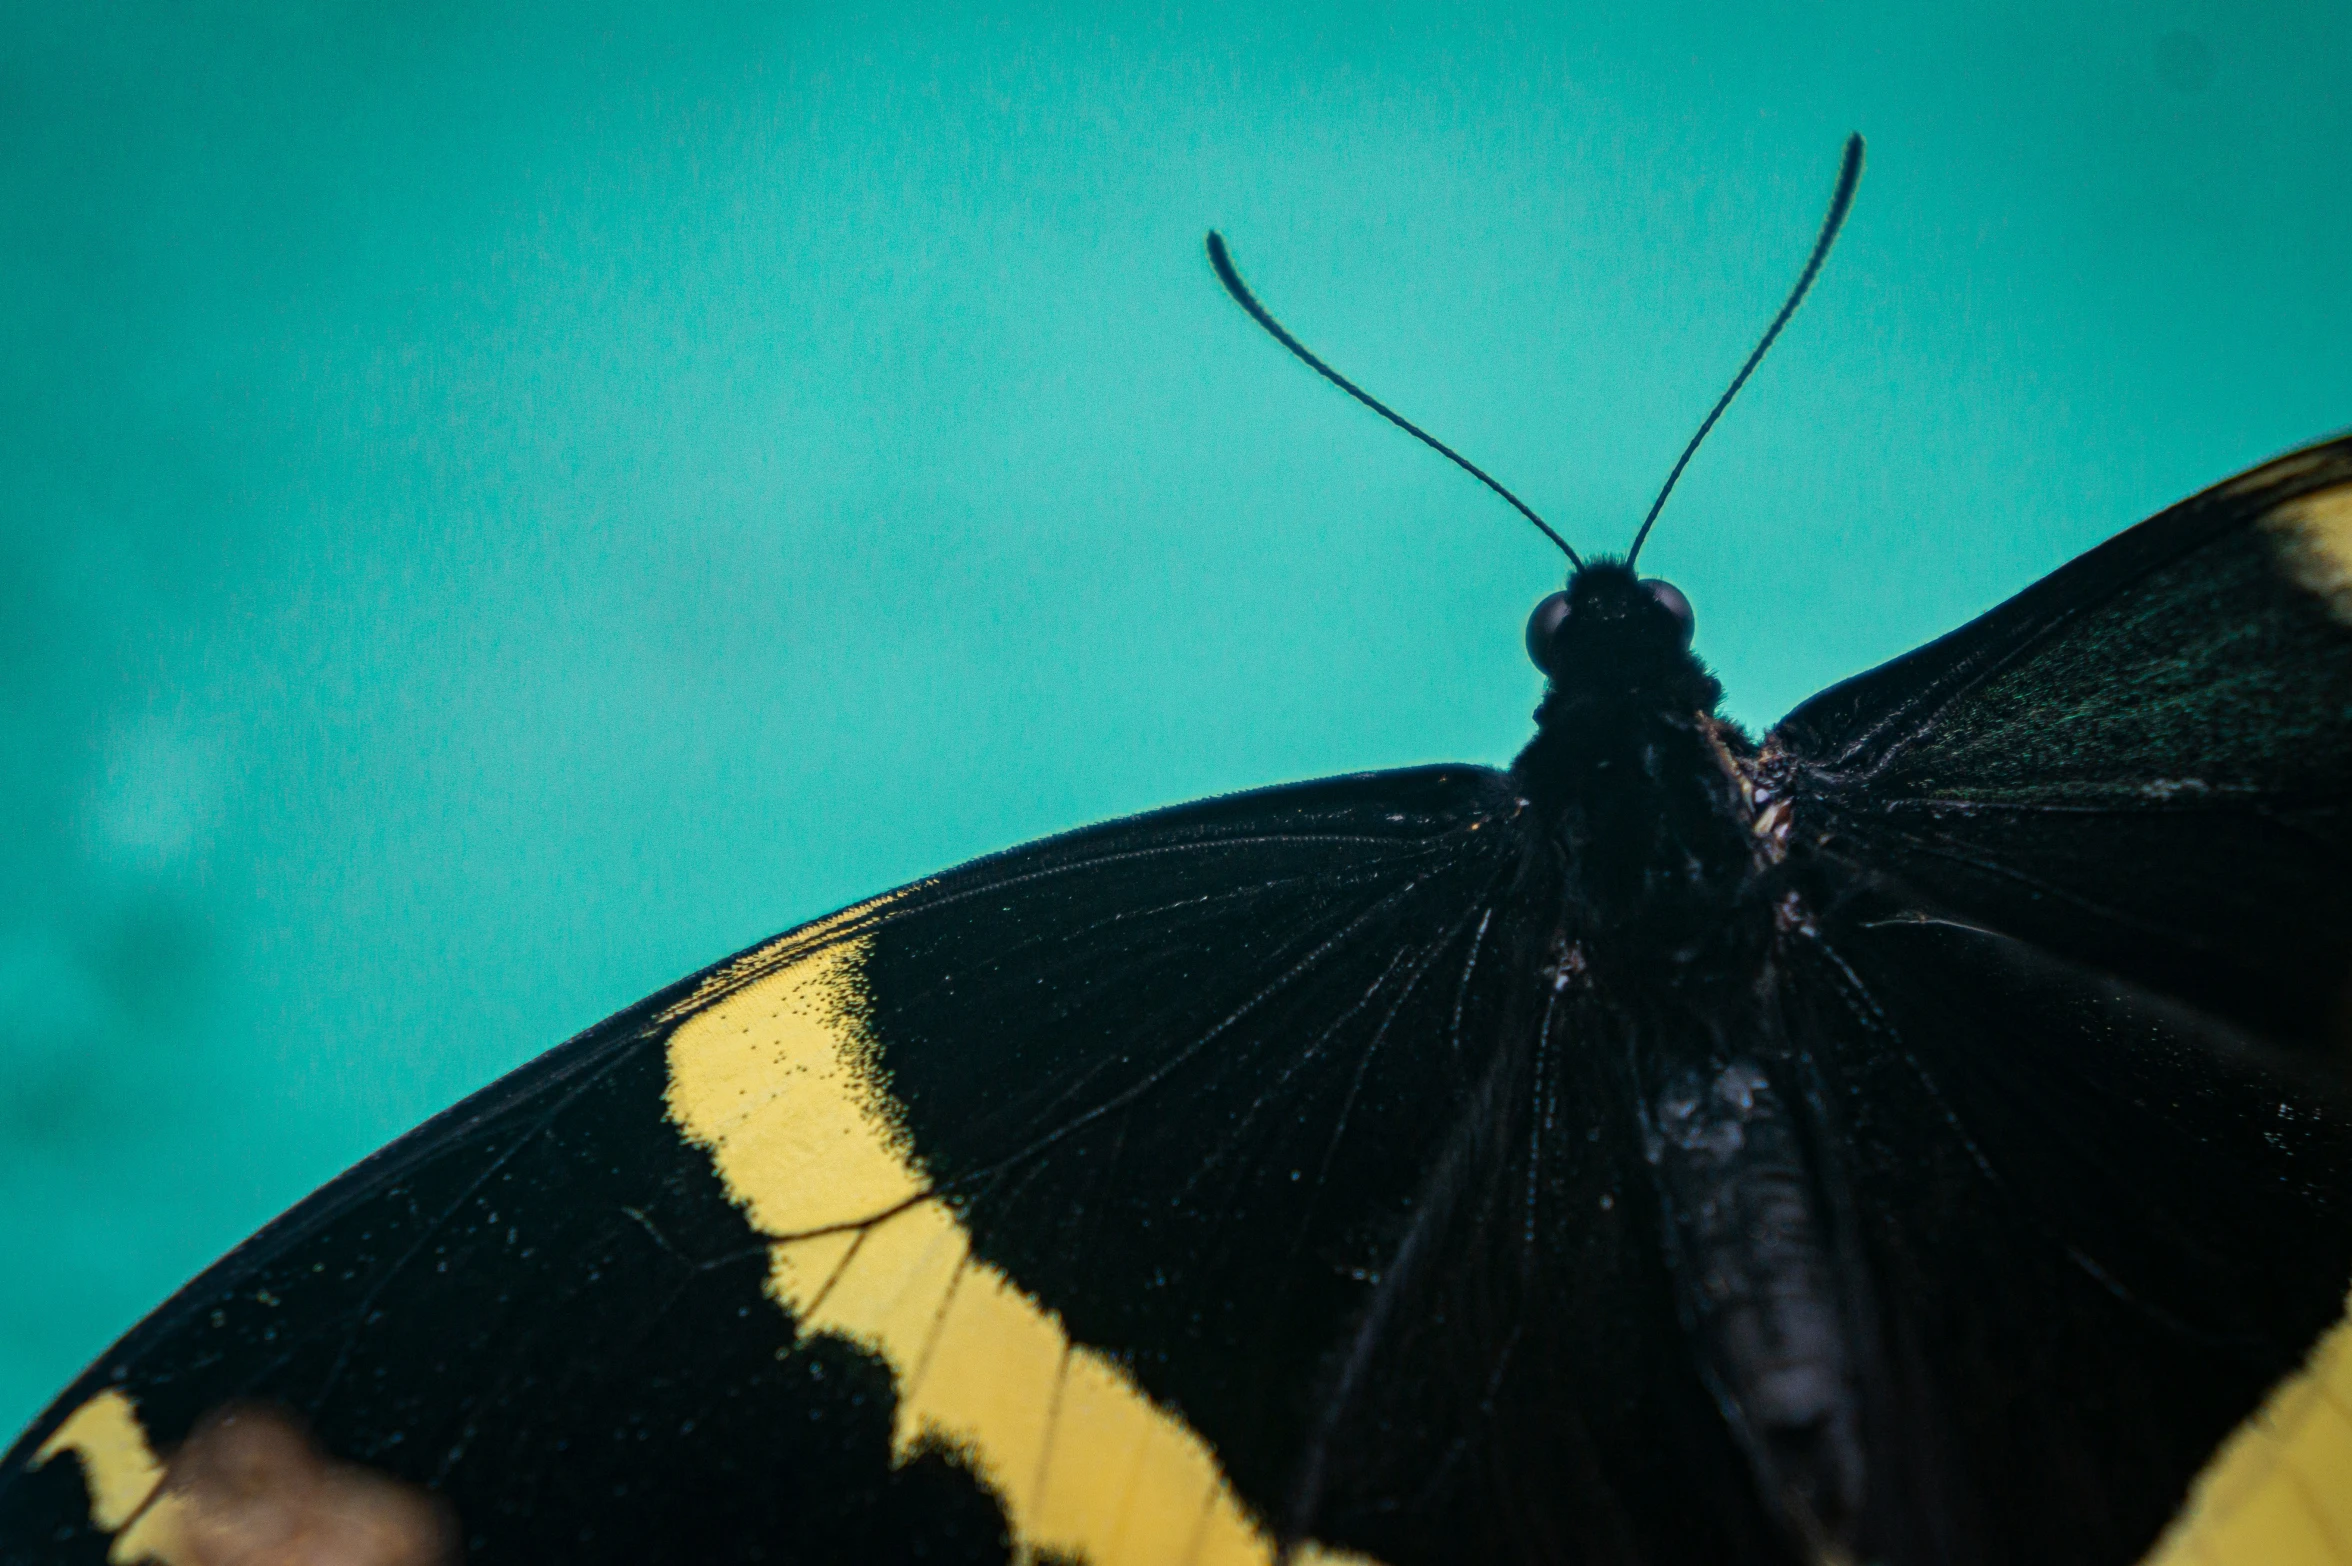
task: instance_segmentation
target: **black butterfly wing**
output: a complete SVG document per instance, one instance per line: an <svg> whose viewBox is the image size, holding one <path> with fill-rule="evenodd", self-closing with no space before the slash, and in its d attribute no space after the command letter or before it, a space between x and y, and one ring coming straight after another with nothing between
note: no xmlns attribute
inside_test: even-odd
<svg viewBox="0 0 2352 1566"><path fill-rule="evenodd" d="M2342 1562L2352 1450L2341 1324L2352 1271L2352 1128L2339 1095L2316 1094L2248 1054L2242 1034L2170 998L2069 962L1987 926L1933 916L1899 895L1823 922L1790 977L1835 1150L1825 1165L1854 1220L1874 1338L1871 1541L1887 1560L2124 1563L2144 1559L2170 1525L2193 1523L2199 1540L2171 1560ZM2250 1519L2301 1541L2294 1550L2245 1547ZM2229 1473L2214 1460L2243 1422L2256 1445ZM2320 1378L2288 1386L2325 1338Z"/></svg>
<svg viewBox="0 0 2352 1566"><path fill-rule="evenodd" d="M1875 1312L1878 1534L1903 1559L2137 1560L2177 1517L2167 1560L2352 1560L2352 1334L2339 1330L2352 1266L2352 1125L2339 1075L2352 934L2352 571L2352 442L2338 440L2275 461L2118 536L1956 634L1806 702L1768 739L1762 775L1806 909L1787 989L1821 1084L1831 1177L1853 1215Z"/></svg>
<svg viewBox="0 0 2352 1566"><path fill-rule="evenodd" d="M2203 493L2092 550L1969 626L1801 704L1774 732L1807 838L1823 853L1897 877L1955 909L1982 911L2008 932L2183 998L2283 1044L2317 1047L2335 1040L2352 1014L2352 644L2352 437L2295 452Z"/></svg>
<svg viewBox="0 0 2352 1566"><path fill-rule="evenodd" d="M1363 1552L1385 1560L1731 1558L1775 1547L1743 1469L1683 1350L1622 1095L1561 1044L1523 935L1545 891L1507 778L1457 767L1376 775L1218 800L1092 830L978 863L781 937L584 1034L357 1167L209 1271L118 1344L25 1435L0 1472L0 1559L187 1561L185 1506L157 1488L159 1467L210 1409L253 1398L296 1411L328 1453L447 1497L476 1560L994 1560L1265 1562Z"/></svg>

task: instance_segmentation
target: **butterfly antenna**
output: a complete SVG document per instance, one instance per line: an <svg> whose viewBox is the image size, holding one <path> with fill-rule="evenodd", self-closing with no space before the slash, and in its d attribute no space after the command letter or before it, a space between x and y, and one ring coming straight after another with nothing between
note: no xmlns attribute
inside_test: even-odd
<svg viewBox="0 0 2352 1566"><path fill-rule="evenodd" d="M1309 350L1264 308L1241 278L1220 235L1212 230L1206 237L1208 256L1221 282L1238 304L1268 333L1326 380L1463 469L1515 508L1560 549L1579 570L1585 563L1571 546L1520 499L1474 463L1381 403Z"/></svg>
<svg viewBox="0 0 2352 1566"><path fill-rule="evenodd" d="M1630 570L1663 507L1689 461L1797 309L1817 277L1851 207L1864 161L1864 141L1857 133L1846 142L1841 167L1831 204L1807 263L1783 306L1731 383L1682 452L1648 512L1625 562Z"/></svg>

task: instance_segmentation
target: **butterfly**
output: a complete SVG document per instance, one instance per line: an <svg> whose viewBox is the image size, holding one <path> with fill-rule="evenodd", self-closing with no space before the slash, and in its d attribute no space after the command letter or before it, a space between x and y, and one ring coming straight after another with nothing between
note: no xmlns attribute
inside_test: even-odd
<svg viewBox="0 0 2352 1566"><path fill-rule="evenodd" d="M571 1040L360 1163L206 1272L113 1347L24 1434L0 1470L0 1559L16 1562L855 1561L1194 1563L2343 1561L2352 1547L2352 1123L2342 1073L2352 988L2352 437L2287 454L2125 531L1961 629L1809 699L1758 741L1721 717L1684 595L1635 566L1693 438L1623 560L1585 559L1493 479L1329 369L1265 311L1213 234L1211 263L1243 308L1311 366L1493 487L1561 546L1572 570L1527 626L1547 693L1515 762L1382 771L1206 800L1020 847L877 897L728 959ZM1699 433L1711 428L1818 276L1860 176L1858 137L1801 280Z"/></svg>

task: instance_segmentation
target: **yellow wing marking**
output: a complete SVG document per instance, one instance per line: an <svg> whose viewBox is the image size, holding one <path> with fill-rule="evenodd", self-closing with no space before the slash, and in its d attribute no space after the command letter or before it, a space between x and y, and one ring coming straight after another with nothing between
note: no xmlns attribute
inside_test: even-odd
<svg viewBox="0 0 2352 1566"><path fill-rule="evenodd" d="M72 1451L81 1464L92 1524L115 1535L107 1556L113 1566L150 1562L179 1566L188 1558L181 1549L178 1497L158 1492L165 1476L132 1399L119 1389L109 1389L87 1400L52 1433L35 1454L34 1465L44 1465L63 1452Z"/></svg>
<svg viewBox="0 0 2352 1566"><path fill-rule="evenodd" d="M81 1461L92 1525L115 1535L106 1557L113 1566L205 1566L201 1556L190 1550L185 1535L182 1496L162 1488L166 1470L154 1452L133 1400L119 1389L107 1389L79 1406L36 1451L33 1464L40 1466L69 1450Z"/></svg>
<svg viewBox="0 0 2352 1566"><path fill-rule="evenodd" d="M107 1556L114 1566L444 1566L455 1566L459 1549L457 1519L448 1504L418 1486L325 1454L294 1415L272 1405L230 1401L200 1419L166 1465L159 1462L132 1399L119 1389L109 1389L84 1402L35 1453L35 1467L70 1449L81 1461L92 1524L114 1535Z"/></svg>
<svg viewBox="0 0 2352 1566"><path fill-rule="evenodd" d="M2352 621L2352 483L2324 489L2283 504L2262 519L2261 526L2270 533L2288 575L2301 586L2324 599L2339 620Z"/></svg>
<svg viewBox="0 0 2352 1566"><path fill-rule="evenodd" d="M40 1466L71 1450L80 1461L89 1497L91 1521L109 1533L118 1530L140 1508L161 1481L163 1470L152 1450L132 1400L118 1389L108 1389L85 1402L55 1430L36 1452L33 1466Z"/></svg>
<svg viewBox="0 0 2352 1566"><path fill-rule="evenodd" d="M2184 1506L2143 1566L2345 1566L2352 1561L2352 1300L2346 1316L2320 1340L2302 1369L2282 1383L2221 1447L2199 1475Z"/></svg>
<svg viewBox="0 0 2352 1566"><path fill-rule="evenodd" d="M2215 486L2212 492L2225 497L2234 497L2271 489L2339 461L2341 456L2337 441L2329 440L2285 455L2259 465Z"/></svg>
<svg viewBox="0 0 2352 1566"><path fill-rule="evenodd" d="M1277 1546L1239 1500L1203 1437L1151 1398L1109 1355L1071 1342L1058 1317L975 1255L957 1216L931 1193L894 1102L871 1028L862 971L870 936L824 942L839 920L778 942L776 960L738 965L750 978L734 994L686 1006L669 1044L669 1114L691 1140L708 1150L732 1198L772 1243L768 1293L794 1317L800 1336L830 1335L858 1345L887 1363L899 1385L892 1453L900 1463L924 1449L947 1449L998 1496L1022 1559L1053 1555L1105 1566L1274 1566ZM1308 1544L1288 1560L1333 1566L1365 1559Z"/></svg>

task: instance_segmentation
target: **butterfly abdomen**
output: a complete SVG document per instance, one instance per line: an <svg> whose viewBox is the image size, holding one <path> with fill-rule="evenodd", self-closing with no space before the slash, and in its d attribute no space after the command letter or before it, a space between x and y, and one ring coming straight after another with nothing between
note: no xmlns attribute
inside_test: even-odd
<svg viewBox="0 0 2352 1566"><path fill-rule="evenodd" d="M1830 1223L1792 1106L1758 1058L1742 1055L1715 1068L1677 1069L1644 1100L1645 1140L1668 1221L1667 1236L1685 1319L1705 1376L1757 1471L1758 1479L1800 1536L1846 1538L1862 1504L1864 1473L1856 1334L1839 1284Z"/></svg>
<svg viewBox="0 0 2352 1566"><path fill-rule="evenodd" d="M1535 836L1557 874L1554 984L1576 991L1578 1019L1551 1032L1552 1048L1616 1053L1617 1113L1637 1120L1651 1225L1666 1258L1674 1307L1701 1379L1746 1458L1759 1496L1793 1538L1842 1551L1856 1545L1866 1507L1862 1389L1869 1339L1850 1287L1855 1265L1826 1193L1837 1187L1804 1072L1770 996L1781 943L1790 938L1794 873L1760 818L1746 774L1755 750L1743 732L1713 715L1720 689L1682 639L1687 621L1622 567L1597 566L1577 574L1543 656L1552 679L1534 737L1512 770L1541 824Z"/></svg>

